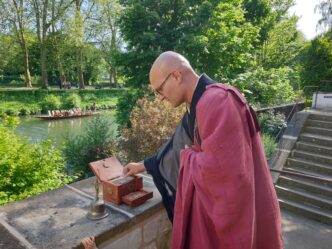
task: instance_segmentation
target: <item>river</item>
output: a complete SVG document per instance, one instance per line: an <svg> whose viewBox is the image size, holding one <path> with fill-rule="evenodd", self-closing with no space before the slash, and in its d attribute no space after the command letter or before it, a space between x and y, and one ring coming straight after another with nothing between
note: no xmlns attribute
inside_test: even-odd
<svg viewBox="0 0 332 249"><path fill-rule="evenodd" d="M32 142L49 138L56 147L60 147L61 146L65 136L68 134L78 134L88 122L92 120L96 116L92 116L77 118L66 119L52 120L42 120L36 117L32 116L28 116L26 117L20 117L20 123L16 130L16 134L21 134L27 136ZM113 125L112 128L116 129L116 125L115 121L114 112L109 111L105 111L98 114L106 118L109 118Z"/></svg>

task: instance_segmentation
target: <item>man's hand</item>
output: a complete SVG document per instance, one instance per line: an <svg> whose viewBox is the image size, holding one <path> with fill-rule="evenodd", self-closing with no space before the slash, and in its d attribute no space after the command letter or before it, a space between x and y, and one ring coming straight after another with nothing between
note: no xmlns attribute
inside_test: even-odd
<svg viewBox="0 0 332 249"><path fill-rule="evenodd" d="M123 174L127 176L131 176L145 171L146 169L144 165L145 164L140 162L138 163L130 163L125 166L123 170Z"/></svg>

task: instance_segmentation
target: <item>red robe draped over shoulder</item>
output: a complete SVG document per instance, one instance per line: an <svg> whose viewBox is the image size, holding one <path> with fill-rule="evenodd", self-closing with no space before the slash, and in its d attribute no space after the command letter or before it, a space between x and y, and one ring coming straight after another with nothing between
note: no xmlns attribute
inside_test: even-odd
<svg viewBox="0 0 332 249"><path fill-rule="evenodd" d="M279 249L283 248L279 206L267 164L256 119L250 111L250 108L240 93L233 87L220 84L209 85L198 103L196 109L197 123L201 144L195 139L193 147L180 151L180 168L175 207L173 226L172 249Z"/></svg>

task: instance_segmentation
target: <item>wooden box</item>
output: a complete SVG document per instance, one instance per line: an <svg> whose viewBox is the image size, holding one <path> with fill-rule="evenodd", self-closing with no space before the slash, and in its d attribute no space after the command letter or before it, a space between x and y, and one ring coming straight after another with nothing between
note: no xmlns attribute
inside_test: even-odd
<svg viewBox="0 0 332 249"><path fill-rule="evenodd" d="M142 204L147 200L153 197L153 192L149 192L142 189L139 191L133 192L129 194L122 197L122 201L126 204L131 207L136 207Z"/></svg>
<svg viewBox="0 0 332 249"><path fill-rule="evenodd" d="M143 182L142 177L138 176L123 176L123 167L119 161L115 157L112 157L89 163L91 169L102 184L103 194L104 200L117 204L122 204L122 197L133 192L140 190L143 186Z"/></svg>

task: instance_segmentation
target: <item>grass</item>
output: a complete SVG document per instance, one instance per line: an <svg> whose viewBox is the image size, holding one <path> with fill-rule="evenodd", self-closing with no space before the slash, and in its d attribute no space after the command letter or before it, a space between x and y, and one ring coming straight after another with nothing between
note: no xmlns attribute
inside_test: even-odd
<svg viewBox="0 0 332 249"><path fill-rule="evenodd" d="M78 94L81 99L81 103L80 107L84 109L89 109L93 103L96 103L97 110L112 109L116 107L119 97L124 93L125 89L109 89L97 90L93 89L89 90L79 90L75 89L71 90L64 90L52 89L48 91L36 89L31 91L23 89L19 89L11 90L0 89L0 115L5 113L5 114L13 116L21 115L38 114L41 112L44 99L49 95L54 95L59 97L64 102L65 97L72 94Z"/></svg>

